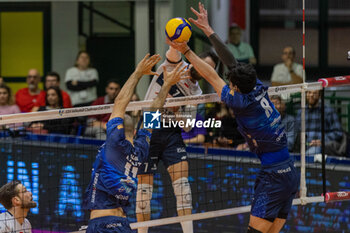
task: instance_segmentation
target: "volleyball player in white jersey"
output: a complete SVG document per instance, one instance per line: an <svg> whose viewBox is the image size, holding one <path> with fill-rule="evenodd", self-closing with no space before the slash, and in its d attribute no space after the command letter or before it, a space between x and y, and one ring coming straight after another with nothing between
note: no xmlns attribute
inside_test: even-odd
<svg viewBox="0 0 350 233"><path fill-rule="evenodd" d="M157 165L160 159L167 169L171 179L176 198L177 210L179 216L192 214L192 198L190 185L188 181L188 166L186 149L181 134L181 130L178 126L174 128L164 128L153 131L150 145L149 156L150 160L144 166L139 168L138 178L139 182L138 187L136 205L136 215L138 221L146 221L151 219L151 208L150 204L152 196L153 186L153 174L157 169ZM166 59L157 70L160 75L153 78L146 94L145 99L154 99L157 95L163 83L163 77L162 70L164 65L167 71L172 71L179 63L183 67L189 67L189 64L183 61L179 52L171 47L166 53ZM202 93L197 81L203 78L191 67L190 72L191 79L183 79L171 88L168 94L172 97L179 97L195 95L201 95ZM200 57L214 68L219 60L213 52L202 53ZM193 233L193 225L192 221L180 222L184 233ZM139 228L138 233L147 233L149 228ZM195 116L196 112L192 111L190 115Z"/></svg>
<svg viewBox="0 0 350 233"><path fill-rule="evenodd" d="M9 233L7 232L16 233L32 233L32 228L30 223L26 217L30 209L36 207L37 203L33 200L32 193L26 189L26 187L22 185L20 181L13 181L6 184L0 188L0 203L8 210L5 212L0 214L0 233Z"/></svg>

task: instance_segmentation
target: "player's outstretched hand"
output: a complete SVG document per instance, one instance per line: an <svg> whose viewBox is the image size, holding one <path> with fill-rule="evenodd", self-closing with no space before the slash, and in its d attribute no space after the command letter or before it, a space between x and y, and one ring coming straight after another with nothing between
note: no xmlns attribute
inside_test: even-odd
<svg viewBox="0 0 350 233"><path fill-rule="evenodd" d="M197 20L193 19L194 18L189 18L189 21L194 24L199 28L208 36L215 32L213 30L210 26L208 20L208 15L207 11L204 7L204 6L200 1L199 3L199 12L195 10L195 9L191 7L191 11L197 16Z"/></svg>
<svg viewBox="0 0 350 233"><path fill-rule="evenodd" d="M165 66L163 66L163 72L164 82L167 84L172 85L170 86L174 85L182 79L186 79L190 78L188 71L185 71L186 66L185 66L181 68L182 63L181 63L177 65L175 69L170 72L167 71Z"/></svg>
<svg viewBox="0 0 350 233"><path fill-rule="evenodd" d="M159 76L159 74L155 72L152 71L152 67L158 63L161 59L161 56L158 54L156 54L150 57L150 56L149 52L139 63L137 66L135 71L141 73L143 74L141 75L155 75Z"/></svg>
<svg viewBox="0 0 350 233"><path fill-rule="evenodd" d="M166 43L170 46L177 50L183 54L190 49L188 45L187 46L187 41L183 42L179 43L181 42L176 42L172 41L168 38L166 38Z"/></svg>

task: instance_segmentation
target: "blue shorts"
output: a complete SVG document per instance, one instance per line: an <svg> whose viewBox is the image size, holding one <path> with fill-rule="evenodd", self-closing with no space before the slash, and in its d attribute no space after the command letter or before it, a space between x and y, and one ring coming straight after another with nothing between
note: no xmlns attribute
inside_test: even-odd
<svg viewBox="0 0 350 233"><path fill-rule="evenodd" d="M171 165L178 163L182 161L187 161L187 156L186 147L183 141L180 129L161 129L159 130L153 130L150 145L148 161L147 161L139 167L138 174L154 174L157 170L157 166L160 159L167 169Z"/></svg>
<svg viewBox="0 0 350 233"><path fill-rule="evenodd" d="M89 220L88 225L88 229L87 227L86 233L134 233L134 232L130 227L129 221L126 218L114 216L107 216L103 217L96 218Z"/></svg>
<svg viewBox="0 0 350 233"><path fill-rule="evenodd" d="M292 159L287 160L273 165L263 166L258 175L255 183L254 192L254 197L252 202L251 213L254 216L268 220L272 222L276 218L286 219L291 208L293 199L294 198L299 186L299 176L295 168Z"/></svg>

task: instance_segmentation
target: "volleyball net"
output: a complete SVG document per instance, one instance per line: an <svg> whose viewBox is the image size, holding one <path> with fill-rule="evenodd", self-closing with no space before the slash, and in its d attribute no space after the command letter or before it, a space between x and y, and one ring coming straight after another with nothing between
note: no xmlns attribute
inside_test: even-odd
<svg viewBox="0 0 350 233"><path fill-rule="evenodd" d="M90 214L82 209L83 194L91 178L91 169L99 148L106 138L105 123L111 113L113 105L101 105L85 107L0 116L0 122L2 126L0 142L0 172L0 183L4 184L12 180L20 180L33 194L33 199L38 203L38 207L32 209L28 217L34 229L58 232L75 231L87 223ZM169 225L194 219L195 230L200 232L225 231L236 232L246 228L249 220L250 204L254 191L254 182L260 167L258 158L250 152L244 140L237 130L234 113L222 103L216 94L208 94L199 96L168 98L164 107L180 107L182 114L196 118L195 122L202 121L202 124L197 124L188 132L183 131L182 136L185 141L189 164L189 178L192 194L193 215L177 217L177 208L171 180L165 166L160 162L154 177L153 197L151 203L151 221L136 222L135 212L136 194L131 201L131 205L127 214L133 229L146 226L151 228L148 232L178 232L180 225ZM268 88L269 97L281 113L288 140L288 148L300 174L300 191L295 198L293 207L285 227L286 231L310 232L311 229L321 228L325 230L349 229L349 202L331 202L349 199L350 183L350 160L345 158L347 148L342 145L333 145L327 134L334 133L336 142L346 141L346 132L349 127L350 102L345 93L333 88L338 85L349 85L348 77L335 77L324 81ZM135 129L144 109L151 105L151 101L135 101L128 105L127 112L134 121ZM328 105L333 105L335 114L341 117L338 128L328 122ZM311 101L319 98L319 111L312 116L305 106ZM216 120L221 122L220 127L215 127ZM321 144L317 143L316 139L320 140Z"/></svg>

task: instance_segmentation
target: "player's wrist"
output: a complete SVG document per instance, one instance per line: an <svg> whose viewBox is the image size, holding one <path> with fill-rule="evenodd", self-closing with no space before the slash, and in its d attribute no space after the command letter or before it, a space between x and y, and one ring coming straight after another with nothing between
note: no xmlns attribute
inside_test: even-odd
<svg viewBox="0 0 350 233"><path fill-rule="evenodd" d="M203 31L207 37L208 37L215 33L213 29L209 26L207 26Z"/></svg>
<svg viewBox="0 0 350 233"><path fill-rule="evenodd" d="M172 85L171 81L164 81L164 84L162 84L166 87L171 87L173 84Z"/></svg>
<svg viewBox="0 0 350 233"><path fill-rule="evenodd" d="M143 72L141 70L137 69L134 71L134 77L138 78L139 79L143 76Z"/></svg>
<svg viewBox="0 0 350 233"><path fill-rule="evenodd" d="M186 56L191 50L192 49L188 47L185 51L184 49L183 55Z"/></svg>

